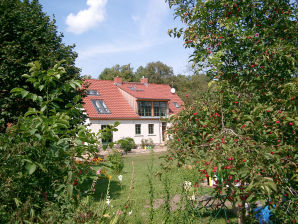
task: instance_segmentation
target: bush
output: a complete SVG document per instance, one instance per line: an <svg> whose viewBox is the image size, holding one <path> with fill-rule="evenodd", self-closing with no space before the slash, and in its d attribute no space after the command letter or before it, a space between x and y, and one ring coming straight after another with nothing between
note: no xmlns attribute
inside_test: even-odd
<svg viewBox="0 0 298 224"><path fill-rule="evenodd" d="M62 219L71 213L74 207L73 198L73 193L76 189L76 184L82 180L74 175L79 171L78 170L73 158L79 157L87 151L91 153L98 149L95 144L97 140L94 135L88 133L85 126L81 125L71 126L72 114L81 113L80 108L79 98L74 98L72 103L69 104L67 109L58 107L56 102L60 102L62 91L69 92L80 87L81 82L76 80L65 82L61 88L56 88L56 83L61 81L60 78L65 73L63 68L58 65L46 72L41 70L39 63L31 63L31 75L23 75L24 78L40 91L39 96L25 89L21 88L16 88L12 90L12 94L20 95L28 101L34 101L39 105L35 108L31 108L24 116L20 117L17 124L8 129L6 133L0 134L0 168L1 172L0 177L0 223L17 222L40 222L40 216L44 207L51 205L58 209L53 212L62 217ZM89 142L85 145L81 142Z"/></svg>
<svg viewBox="0 0 298 224"><path fill-rule="evenodd" d="M155 146L152 139L150 138L148 139L143 139L141 140L141 144L142 148L150 149L154 149Z"/></svg>
<svg viewBox="0 0 298 224"><path fill-rule="evenodd" d="M121 149L123 149L126 153L130 151L132 151L130 150L136 147L136 146L133 138L127 137L128 138L124 138L118 141L118 145L119 144Z"/></svg>
<svg viewBox="0 0 298 224"><path fill-rule="evenodd" d="M113 171L114 172L117 174L121 173L122 169L123 171L124 165L123 159L120 152L114 150L111 154L108 155L108 162L112 163L111 164L111 167L110 167Z"/></svg>

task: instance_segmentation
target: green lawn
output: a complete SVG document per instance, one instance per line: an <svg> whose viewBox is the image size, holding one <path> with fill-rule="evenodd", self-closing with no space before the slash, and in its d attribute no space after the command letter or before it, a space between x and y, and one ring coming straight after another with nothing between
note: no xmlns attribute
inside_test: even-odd
<svg viewBox="0 0 298 224"><path fill-rule="evenodd" d="M118 175L112 174L112 178L110 184L110 189L111 205L118 211L121 207L123 209L129 198L129 206L128 211L132 210L132 214L126 218L126 223L149 223L150 205L150 192L149 176L151 175L154 201L153 206L154 204L153 223L161 223L165 216L166 216L170 213L165 210L165 199L166 193L164 181L165 175L167 175L168 181L168 187L166 188L170 194L170 201L180 202L178 201L182 191L182 185L185 180L195 181L194 172L183 168L176 168L169 172L163 174L160 178L161 169L160 164L165 153L154 153L150 154L130 155L124 156L125 165L122 174L123 176L122 185L118 179ZM105 201L106 191L108 184L108 179L100 179L97 184L95 195L97 201ZM181 216L181 209L179 209L179 205L172 205L173 211L170 212L171 218L169 222L171 223L175 223L175 215ZM202 188L202 195L207 194L211 190L208 188ZM225 223L224 218L216 219L214 223ZM208 221L208 216L199 220L202 222ZM133 169L135 174L132 176ZM150 172L150 167L152 167L152 171ZM132 190L129 186L133 186Z"/></svg>

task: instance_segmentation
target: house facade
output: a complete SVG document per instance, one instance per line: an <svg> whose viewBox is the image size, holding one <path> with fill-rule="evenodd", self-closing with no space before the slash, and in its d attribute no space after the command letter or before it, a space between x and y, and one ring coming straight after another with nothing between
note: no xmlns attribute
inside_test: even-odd
<svg viewBox="0 0 298 224"><path fill-rule="evenodd" d="M142 139L147 140L152 139L154 144L163 144L167 139L166 131L168 124L161 118L178 113L181 109L183 102L175 92L169 85L161 84L154 84L148 83L148 78L143 78L138 82L123 82L121 77L115 77L114 80L100 80L90 79L86 80L87 87L87 97L83 98L84 104L84 108L88 116L87 124L92 131L96 133L100 130L112 124L116 121L120 122L117 132L113 132L111 140L116 141L126 137L130 137L134 139L136 144L141 144Z"/></svg>

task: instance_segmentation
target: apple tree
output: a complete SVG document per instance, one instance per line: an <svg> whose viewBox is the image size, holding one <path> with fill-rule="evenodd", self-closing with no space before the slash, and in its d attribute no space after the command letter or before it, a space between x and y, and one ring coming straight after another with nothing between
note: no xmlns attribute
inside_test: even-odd
<svg viewBox="0 0 298 224"><path fill-rule="evenodd" d="M169 34L175 37L183 38L185 47L194 49L190 61L214 80L211 84L213 90L193 104L186 104L185 109L179 114L171 118L173 125L169 132L172 138L170 142L171 152L170 161L174 158L178 158L178 165L191 164L197 168L198 179L217 176L217 180L214 189L214 196L223 201L230 201L237 213L239 223L254 219L253 209L259 204L268 205L272 213L271 219L277 222L295 222L295 212L297 208L297 174L296 129L298 121L296 109L297 101L296 97L297 91L297 31L297 3L289 1L267 0L238 0L208 1L198 0L168 0L169 5L174 11L176 17L184 23L183 27L169 30ZM250 208L247 216L245 206L249 204ZM222 203L217 206L222 208L226 205Z"/></svg>

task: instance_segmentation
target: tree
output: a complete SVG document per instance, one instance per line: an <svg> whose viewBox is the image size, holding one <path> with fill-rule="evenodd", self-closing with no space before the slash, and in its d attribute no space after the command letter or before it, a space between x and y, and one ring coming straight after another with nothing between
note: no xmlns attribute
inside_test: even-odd
<svg viewBox="0 0 298 224"><path fill-rule="evenodd" d="M116 76L120 77L125 81L136 81L134 75L133 69L130 65L130 64L119 66L121 65L117 64L110 68L105 68L101 73L98 78L98 79L103 80L113 80Z"/></svg>
<svg viewBox="0 0 298 224"><path fill-rule="evenodd" d="M137 69L136 75L137 77L141 77L143 76L147 78L150 83L158 83L156 84L168 83L169 79L174 76L173 69L165 64L159 61L157 62L151 62L146 65L146 67L142 67L142 66Z"/></svg>
<svg viewBox="0 0 298 224"><path fill-rule="evenodd" d="M193 48L193 55L191 60L212 78L213 91L193 104L186 106L185 110L178 116L172 118L173 126L170 132L173 138L171 144L173 149L172 153L178 160L178 164L191 163L199 170L198 174L201 178L212 177L216 174L218 178L214 194L218 199L230 201L237 212L239 224L254 218L253 210L257 201L264 201L269 207L273 214L270 218L276 222L284 223L295 222L296 199L296 185L297 153L295 149L297 120L296 103L297 81L296 72L297 50L296 46L297 38L296 32L297 28L296 18L297 8L297 2L272 0L224 1L199 1L168 0L170 6L174 9L175 13L185 24L184 28L169 30L169 33L175 37L184 37L185 47ZM245 202L250 204L249 216L245 215ZM224 208L223 203L218 206Z"/></svg>
<svg viewBox="0 0 298 224"><path fill-rule="evenodd" d="M52 67L59 61L64 60L61 66L65 68L66 72L61 79L60 85L64 82L73 78L79 78L79 69L74 66L77 55L73 50L73 46L67 46L61 42L63 35L57 33L57 29L55 25L55 20L51 20L46 14L42 12L42 8L37 0L30 1L28 0L23 1L19 0L0 0L0 87L0 132L4 131L8 123L16 123L17 117L26 112L29 107L34 107L36 104L30 101L27 101L13 95L9 92L16 87L28 87L37 94L39 91L34 89L30 83L26 83L22 75L29 72L28 62L39 61L42 69L46 70ZM82 93L78 90L74 90L63 95L63 102L57 102L56 107L58 112L60 108L65 109L66 105L75 97ZM81 120L84 118L79 114L74 114L74 120Z"/></svg>

